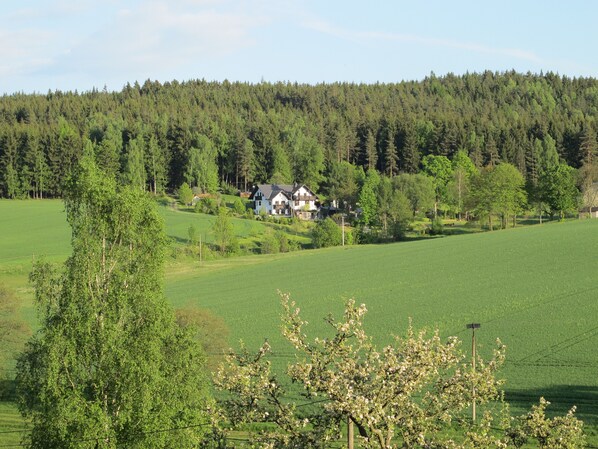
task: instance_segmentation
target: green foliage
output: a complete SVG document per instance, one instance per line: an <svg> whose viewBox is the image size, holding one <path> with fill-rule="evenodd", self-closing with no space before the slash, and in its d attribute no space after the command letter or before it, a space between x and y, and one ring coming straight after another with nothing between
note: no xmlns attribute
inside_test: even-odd
<svg viewBox="0 0 598 449"><path fill-rule="evenodd" d="M437 216L437 213L440 203L446 203L448 199L447 196L447 186L450 181L453 174L453 168L449 159L445 156L426 155L422 160L423 172L432 178L435 191L434 216Z"/></svg>
<svg viewBox="0 0 598 449"><path fill-rule="evenodd" d="M524 190L524 180L522 174L512 165L507 163L503 163L493 167L486 167L477 175L472 179L472 191L470 195L471 204L479 215L488 217L489 230L493 230L493 224L492 217L496 214L501 214L502 226L506 227L508 222L508 218L521 212L528 199Z"/></svg>
<svg viewBox="0 0 598 449"><path fill-rule="evenodd" d="M398 188L408 199L414 218L417 213L424 213L433 209L435 200L435 193L432 178L423 174L406 174L401 174L394 178L393 182Z"/></svg>
<svg viewBox="0 0 598 449"><path fill-rule="evenodd" d="M542 200L547 204L552 214L558 213L562 220L566 212L577 212L580 202L581 196L576 184L576 177L574 169L565 164L557 164L544 171L540 177L538 182Z"/></svg>
<svg viewBox="0 0 598 449"><path fill-rule="evenodd" d="M131 142L136 141L142 150L147 186L156 193L175 190L185 181L206 191L214 190L218 179L246 191L253 183L299 181L315 189L328 186L324 175L334 164L345 163L394 175L398 172L417 173L424 156L455 158L458 149L466 151L475 166L512 162L534 185L543 166L559 161L555 149L568 165L575 168L592 163L597 149L593 110L598 81L593 78L571 78L550 74L486 73L429 77L421 81L371 85L342 83L312 85L284 83L221 83L196 80L183 82L124 87L121 92L54 92L47 95L6 95L0 100L4 113L0 118L0 194L4 197L61 197L64 183L81 153L84 139L92 140L99 164L108 176L121 179L142 173L136 154L131 154Z"/></svg>
<svg viewBox="0 0 598 449"><path fill-rule="evenodd" d="M137 136L137 138L130 140L127 146L127 151L124 171L123 176L123 183L141 191L145 191L146 185L146 174L144 162L145 157L144 152L144 146L145 144L143 138Z"/></svg>
<svg viewBox="0 0 598 449"><path fill-rule="evenodd" d="M329 217L318 222L312 231L312 243L315 248L321 248L341 245L342 241L342 231L335 221Z"/></svg>
<svg viewBox="0 0 598 449"><path fill-rule="evenodd" d="M217 196L218 197L212 198L208 197L200 198L196 203L194 208L194 212L214 215L217 215L219 211L222 206L221 198Z"/></svg>
<svg viewBox="0 0 598 449"><path fill-rule="evenodd" d="M30 438L31 448L113 447L125 444L129 447L162 447L174 444L198 444L203 433L200 427L185 433L158 433L161 428L206 421L207 394L205 377L202 371L203 355L188 333L176 325L172 311L166 303L161 282L166 239L161 219L149 198L136 189L116 187L113 179L102 176L94 164L92 155L86 154L66 191L65 205L68 221L72 229L72 254L66 261L63 273L59 273L47 262L37 262L31 274L41 325L39 332L30 340L18 363L19 405L22 412L33 423Z"/></svg>
<svg viewBox="0 0 598 449"><path fill-rule="evenodd" d="M382 227L382 231L385 238L391 237L396 240L402 238L407 227L412 218L411 208L408 199L399 189L394 187L390 178L384 177L379 184L377 201L378 205L377 216L381 223Z"/></svg>
<svg viewBox="0 0 598 449"><path fill-rule="evenodd" d="M216 219L211 229L211 231L214 237L214 242L221 255L228 255L236 253L239 249L238 240L234 232L233 227L227 212L226 208L221 207L218 212Z"/></svg>
<svg viewBox="0 0 598 449"><path fill-rule="evenodd" d="M358 204L361 209L361 212L359 218L360 223L367 226L374 222L378 206L377 197L377 192L381 177L376 170L368 170L368 171L358 197Z"/></svg>
<svg viewBox="0 0 598 449"><path fill-rule="evenodd" d="M193 200L193 192L189 185L185 182L180 186L180 187L178 191L179 202L184 205L190 205Z"/></svg>
<svg viewBox="0 0 598 449"><path fill-rule="evenodd" d="M189 185L197 187L201 193L215 193L219 187L218 172L216 161L217 154L216 149L210 139L206 136L202 134L197 137L195 142L195 146L191 147L189 151L189 156L186 169L185 178Z"/></svg>
<svg viewBox="0 0 598 449"><path fill-rule="evenodd" d="M330 199L338 202L338 207L347 211L354 209L357 201L358 188L358 179L356 167L352 164L342 160L340 163L333 163L327 176L328 182L328 190Z"/></svg>
<svg viewBox="0 0 598 449"><path fill-rule="evenodd" d="M436 217L432 219L431 225L429 231L431 235L442 235L444 232L444 226L443 221L440 217Z"/></svg>
<svg viewBox="0 0 598 449"><path fill-rule="evenodd" d="M243 202L240 198L235 198L232 205L232 210L233 208L234 213L240 216L246 213L246 208Z"/></svg>
<svg viewBox="0 0 598 449"><path fill-rule="evenodd" d="M456 337L444 341L437 331L429 337L425 331L416 332L410 325L404 336L398 336L380 351L364 329L365 304L357 305L353 299L346 300L343 318L336 320L330 314L326 320L332 334L330 338L309 338L305 331L307 323L288 294L282 296L282 335L294 347L296 355L285 371L293 384L299 384L308 398L319 398L326 404L300 416L297 403L285 399L288 395L286 384L273 371L268 356L272 348L266 341L254 356L243 347L241 354L229 356L214 379L216 387L232 395L223 404L225 414L232 425L267 421L274 424L253 437L255 441L276 448L316 448L334 437L338 438L342 420L348 419L356 426L360 446L369 449L419 448L444 447L457 449L490 448L518 448L528 439L536 439L541 448L580 448L584 446L583 423L574 416L575 407L564 417L546 418L544 411L548 402L543 399L524 417L518 418L522 425L514 425L507 406L500 402L502 381L496 378L496 371L504 363L505 349L499 340L490 360L476 359L477 369L471 369ZM491 431L495 419L489 409L485 414L480 425L468 425L462 417L475 398L477 406L494 403L502 407L502 425L506 427L503 434ZM453 422L458 423L460 435L456 442L446 428Z"/></svg>

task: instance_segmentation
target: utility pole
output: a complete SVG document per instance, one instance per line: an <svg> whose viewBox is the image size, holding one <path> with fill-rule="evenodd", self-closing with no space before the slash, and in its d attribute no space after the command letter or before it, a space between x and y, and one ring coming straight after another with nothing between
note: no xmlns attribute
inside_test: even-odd
<svg viewBox="0 0 598 449"><path fill-rule="evenodd" d="M348 449L354 449L354 436L353 423L350 416L348 416L347 421L347 427L348 425L347 434L347 439Z"/></svg>
<svg viewBox="0 0 598 449"><path fill-rule="evenodd" d="M482 327L479 323L471 323L466 325L466 329L472 329L472 370L475 374L476 368L476 356L475 333L475 329ZM476 396L475 383L472 386L472 421L475 425L476 419Z"/></svg>
<svg viewBox="0 0 598 449"><path fill-rule="evenodd" d="M341 214L342 224L342 246L345 246L345 231L344 218L344 214Z"/></svg>

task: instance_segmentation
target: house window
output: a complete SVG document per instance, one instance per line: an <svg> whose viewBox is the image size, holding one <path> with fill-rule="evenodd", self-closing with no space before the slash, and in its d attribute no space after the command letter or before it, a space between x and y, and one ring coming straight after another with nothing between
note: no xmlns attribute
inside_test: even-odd
<svg viewBox="0 0 598 449"><path fill-rule="evenodd" d="M261 201L256 202L258 203L258 206L261 206Z"/></svg>

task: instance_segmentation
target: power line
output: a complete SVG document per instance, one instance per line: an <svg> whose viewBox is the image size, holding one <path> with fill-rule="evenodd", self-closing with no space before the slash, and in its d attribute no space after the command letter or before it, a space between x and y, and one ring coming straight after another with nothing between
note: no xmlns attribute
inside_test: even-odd
<svg viewBox="0 0 598 449"><path fill-rule="evenodd" d="M117 442L118 445L124 442L130 441L131 438L140 436L164 433L195 428L207 427L208 421L200 424L192 424L184 426L174 427L144 431L142 432L133 433L123 440ZM103 439L104 440L112 440L115 438L100 436L96 437L93 437L81 439L70 440L71 443L79 443L95 441ZM17 447L24 447L29 445L29 443L16 443L12 444L0 445L0 448ZM26 432L26 430L22 430L21 433Z"/></svg>

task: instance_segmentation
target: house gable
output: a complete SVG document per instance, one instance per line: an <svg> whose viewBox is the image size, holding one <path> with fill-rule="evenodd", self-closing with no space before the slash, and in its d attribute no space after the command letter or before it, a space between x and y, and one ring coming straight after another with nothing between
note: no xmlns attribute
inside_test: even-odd
<svg viewBox="0 0 598 449"><path fill-rule="evenodd" d="M265 213L269 215L273 215L287 217L295 216L305 219L314 219L318 212L317 196L309 188L304 185L288 185L266 184L262 184L255 186L249 198L254 201L254 214Z"/></svg>

